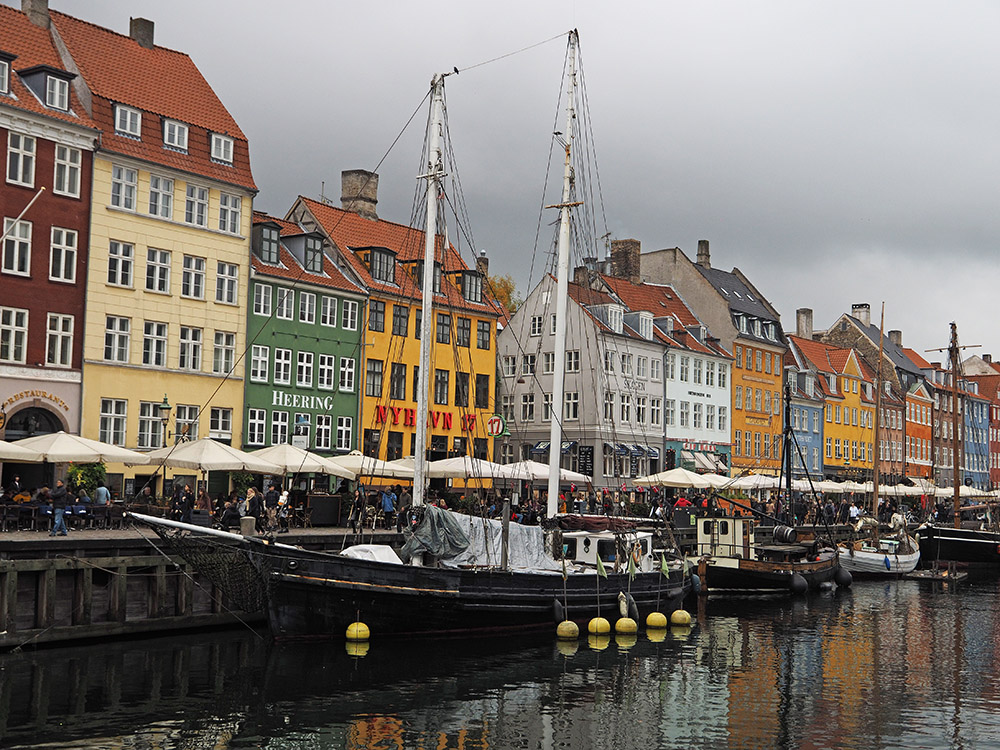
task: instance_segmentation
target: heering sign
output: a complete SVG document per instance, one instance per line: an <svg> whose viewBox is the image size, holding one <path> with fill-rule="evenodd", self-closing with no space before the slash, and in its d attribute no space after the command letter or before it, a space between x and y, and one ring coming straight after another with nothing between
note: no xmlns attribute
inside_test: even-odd
<svg viewBox="0 0 1000 750"><path fill-rule="evenodd" d="M297 394L289 393L278 390L272 390L272 406L309 409L316 410L332 411L334 406L334 400L333 396L319 396L303 394Z"/></svg>

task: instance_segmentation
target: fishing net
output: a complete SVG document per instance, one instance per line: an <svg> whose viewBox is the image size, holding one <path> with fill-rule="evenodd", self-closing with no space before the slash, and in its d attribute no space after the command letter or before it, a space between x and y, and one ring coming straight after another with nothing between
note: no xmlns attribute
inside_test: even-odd
<svg viewBox="0 0 1000 750"><path fill-rule="evenodd" d="M193 535L185 531L152 525L153 529L163 541L167 551L187 562L202 576L212 583L223 595L229 608L249 613L265 610L268 592L267 580L255 562L255 554L238 543L203 535Z"/></svg>

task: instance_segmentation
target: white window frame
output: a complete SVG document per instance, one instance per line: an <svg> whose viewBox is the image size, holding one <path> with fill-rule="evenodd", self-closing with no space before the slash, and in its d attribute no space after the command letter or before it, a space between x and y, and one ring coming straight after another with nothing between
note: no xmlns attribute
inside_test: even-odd
<svg viewBox="0 0 1000 750"><path fill-rule="evenodd" d="M357 301L349 300L342 300L342 306L341 327L345 330L357 330L358 322L358 310L359 306Z"/></svg>
<svg viewBox="0 0 1000 750"><path fill-rule="evenodd" d="M102 398L99 421L99 438L102 442L106 442L123 447L126 443L127 415L127 399L120 399Z"/></svg>
<svg viewBox="0 0 1000 750"><path fill-rule="evenodd" d="M580 372L581 361L580 352L579 350L568 350L566 353L566 360L565 373L576 373Z"/></svg>
<svg viewBox="0 0 1000 750"><path fill-rule="evenodd" d="M131 319L126 317L108 315L106 318L104 352L104 361L122 363L128 363L130 358L130 345Z"/></svg>
<svg viewBox="0 0 1000 750"><path fill-rule="evenodd" d="M662 419L662 399L657 397L651 397L649 400L649 410L650 420L649 424L654 427L659 427Z"/></svg>
<svg viewBox="0 0 1000 750"><path fill-rule="evenodd" d="M273 295L273 288L271 284L254 283L254 305L253 310L254 314L267 317L271 316Z"/></svg>
<svg viewBox="0 0 1000 750"><path fill-rule="evenodd" d="M233 162L234 140L230 137L215 133L211 133L211 160L231 165Z"/></svg>
<svg viewBox="0 0 1000 750"><path fill-rule="evenodd" d="M534 315L530 317L529 335L532 337L540 336L542 332L542 324L543 319L541 315Z"/></svg>
<svg viewBox="0 0 1000 750"><path fill-rule="evenodd" d="M74 316L48 312L46 338L46 366L67 368L72 366L72 352L74 328Z"/></svg>
<svg viewBox="0 0 1000 750"><path fill-rule="evenodd" d="M185 213L184 222L190 225L204 228L208 226L209 189L195 184L187 183L185 197Z"/></svg>
<svg viewBox="0 0 1000 750"><path fill-rule="evenodd" d="M182 370L195 371L201 371L202 365L203 328L189 326L180 326L178 368Z"/></svg>
<svg viewBox="0 0 1000 750"><path fill-rule="evenodd" d="M53 193L60 195L77 198L80 196L80 181L82 157L81 150L57 143L55 147L53 183Z"/></svg>
<svg viewBox="0 0 1000 750"><path fill-rule="evenodd" d="M134 245L116 240L109 240L109 254L107 284L117 286L131 288L133 284L134 260Z"/></svg>
<svg viewBox="0 0 1000 750"><path fill-rule="evenodd" d="M10 69L9 62L5 60L0 60L0 94L9 94L9 89L10 77L9 79Z"/></svg>
<svg viewBox="0 0 1000 750"><path fill-rule="evenodd" d="M579 420L579 411L580 397L579 392L574 391L564 393L564 419L568 421Z"/></svg>
<svg viewBox="0 0 1000 750"><path fill-rule="evenodd" d="M111 205L120 209L130 211L136 211L136 206L138 179L138 173L136 169L112 164L111 194L110 199Z"/></svg>
<svg viewBox="0 0 1000 750"><path fill-rule="evenodd" d="M34 137L8 130L7 166L6 177L7 183L29 187L34 187L34 178L36 158L36 141Z"/></svg>
<svg viewBox="0 0 1000 750"><path fill-rule="evenodd" d="M187 125L181 122L170 119L163 119L163 144L165 148L184 152L188 152L188 134L189 130Z"/></svg>
<svg viewBox="0 0 1000 750"><path fill-rule="evenodd" d="M316 426L315 449L320 450L331 450L333 417L328 414L315 414Z"/></svg>
<svg viewBox="0 0 1000 750"><path fill-rule="evenodd" d="M30 277L31 265L31 246L33 226L31 222L23 220L17 221L15 219L4 217L4 232L6 236L3 247L2 273L7 274Z"/></svg>
<svg viewBox="0 0 1000 750"><path fill-rule="evenodd" d="M171 251L154 248L147 248L147 260L145 282L145 291L161 294L170 294Z"/></svg>
<svg viewBox="0 0 1000 750"><path fill-rule="evenodd" d="M313 383L314 364L315 358L314 353L310 351L299 351L297 355L296 382L297 387L313 388Z"/></svg>
<svg viewBox="0 0 1000 750"><path fill-rule="evenodd" d="M337 298L327 295L321 297L320 318L320 324L329 327L336 327L338 307L337 302Z"/></svg>
<svg viewBox="0 0 1000 750"><path fill-rule="evenodd" d="M161 368L167 367L167 360L166 356L168 337L168 324L164 322L152 321L144 321L143 334L143 348L142 361L143 365Z"/></svg>
<svg viewBox="0 0 1000 750"><path fill-rule="evenodd" d="M299 293L299 322L309 324L314 324L316 317L316 294L311 292L305 292L303 291Z"/></svg>
<svg viewBox="0 0 1000 750"><path fill-rule="evenodd" d="M338 390L342 392L354 392L356 387L356 363L353 358L345 357L341 357L339 364Z"/></svg>
<svg viewBox="0 0 1000 750"><path fill-rule="evenodd" d="M137 139L141 139L141 129L142 113L138 110L118 103L115 107L115 130L116 134Z"/></svg>
<svg viewBox="0 0 1000 750"><path fill-rule="evenodd" d="M239 305L239 300L238 296L239 290L239 265L218 260L217 265L216 303L231 305Z"/></svg>
<svg viewBox="0 0 1000 750"><path fill-rule="evenodd" d="M150 178L149 209L149 215L171 220L172 215L174 183L173 179L151 173Z"/></svg>
<svg viewBox="0 0 1000 750"><path fill-rule="evenodd" d="M353 418L349 416L338 416L337 421L337 437L336 450L350 451L352 447L352 438Z"/></svg>
<svg viewBox="0 0 1000 750"><path fill-rule="evenodd" d="M153 402L140 401L139 408L137 440L137 447L141 449L149 449L160 448L164 445L163 432L163 426L157 410L158 404Z"/></svg>
<svg viewBox="0 0 1000 750"><path fill-rule="evenodd" d="M200 407L196 405L177 404L176 410L174 443L197 440L199 436Z"/></svg>
<svg viewBox="0 0 1000 750"><path fill-rule="evenodd" d="M213 372L218 375L226 376L230 374L233 368L235 360L235 350L236 334L233 332L219 331L215 331L214 338L213 363Z"/></svg>
<svg viewBox="0 0 1000 750"><path fill-rule="evenodd" d="M650 380L657 382L661 381L662 371L662 360L658 357L652 357L650 360Z"/></svg>
<svg viewBox="0 0 1000 750"><path fill-rule="evenodd" d="M253 344L251 350L250 373L250 378L251 382L264 383L268 383L270 360L270 347Z"/></svg>
<svg viewBox="0 0 1000 750"><path fill-rule="evenodd" d="M281 286L277 286L277 292L275 310L275 317L279 319L288 320L292 320L294 313L294 290Z"/></svg>
<svg viewBox="0 0 1000 750"><path fill-rule="evenodd" d="M201 300L205 299L206 258L184 254L182 261L182 274L181 297Z"/></svg>
<svg viewBox="0 0 1000 750"><path fill-rule="evenodd" d="M232 409L224 407L212 407L210 413L210 430L209 437L216 439L231 440L232 436Z"/></svg>
<svg viewBox="0 0 1000 750"><path fill-rule="evenodd" d="M26 360L29 311L25 309L6 307L0 307L0 362L19 364L24 364Z"/></svg>
<svg viewBox="0 0 1000 750"><path fill-rule="evenodd" d="M274 352L274 370L273 372L274 384L279 385L291 385L291 373L292 353L291 349L275 347Z"/></svg>
<svg viewBox="0 0 1000 750"><path fill-rule="evenodd" d="M241 221L242 214L241 210L242 202L241 197L236 195L225 193L220 193L220 201L219 230L234 235L240 235L242 226Z"/></svg>
<svg viewBox="0 0 1000 750"><path fill-rule="evenodd" d="M334 355L328 354L319 354L317 364L317 389L334 391L335 385L336 359Z"/></svg>
<svg viewBox="0 0 1000 750"><path fill-rule="evenodd" d="M265 444L266 436L266 425L267 413L265 409L249 408L247 415L247 444L257 446Z"/></svg>

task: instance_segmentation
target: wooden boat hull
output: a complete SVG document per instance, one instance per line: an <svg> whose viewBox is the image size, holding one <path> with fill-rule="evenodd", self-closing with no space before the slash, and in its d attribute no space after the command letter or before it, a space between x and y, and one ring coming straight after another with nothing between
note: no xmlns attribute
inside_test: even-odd
<svg viewBox="0 0 1000 750"><path fill-rule="evenodd" d="M680 607L691 588L691 579L676 571L669 580L659 572L636 574L630 585L628 574L610 574L603 580L594 573L571 573L564 582L561 573L512 572L493 569L469 570L420 567L356 559L328 553L282 549L278 555L265 552L256 556L268 583L268 620L275 638L343 637L350 622L363 621L374 634L447 634L551 627L563 619L585 621L600 614L613 622L618 616L618 592L630 592L637 606L641 622L654 609L667 614Z"/></svg>
<svg viewBox="0 0 1000 750"><path fill-rule="evenodd" d="M836 553L821 553L819 560L811 561L780 562L729 557L707 557L697 561L702 593L710 595L787 594L794 593L793 578L797 575L803 579L810 590L818 590L823 583L834 583L839 566Z"/></svg>
<svg viewBox="0 0 1000 750"><path fill-rule="evenodd" d="M931 524L926 524L917 529L921 558L925 565L937 562L952 562L971 567L1000 567L1000 533L973 529L956 528Z"/></svg>
<svg viewBox="0 0 1000 750"><path fill-rule="evenodd" d="M840 548L840 566L848 571L856 578L896 577L913 571L917 566L921 557L920 549L914 544L914 551L907 553L891 553L883 551L858 550L844 547Z"/></svg>

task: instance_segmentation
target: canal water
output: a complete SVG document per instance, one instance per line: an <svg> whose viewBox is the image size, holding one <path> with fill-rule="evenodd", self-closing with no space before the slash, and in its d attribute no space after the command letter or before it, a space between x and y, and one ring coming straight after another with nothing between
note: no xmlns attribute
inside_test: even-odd
<svg viewBox="0 0 1000 750"><path fill-rule="evenodd" d="M265 635L243 630L0 655L0 748L272 749L319 748L618 748L1000 748L1000 619L997 580L969 583L956 590L919 582L857 582L853 588L792 600L709 601L694 612L695 628L629 640L557 644L550 635L466 640L372 641L363 656L349 655L345 643L273 645Z"/></svg>

